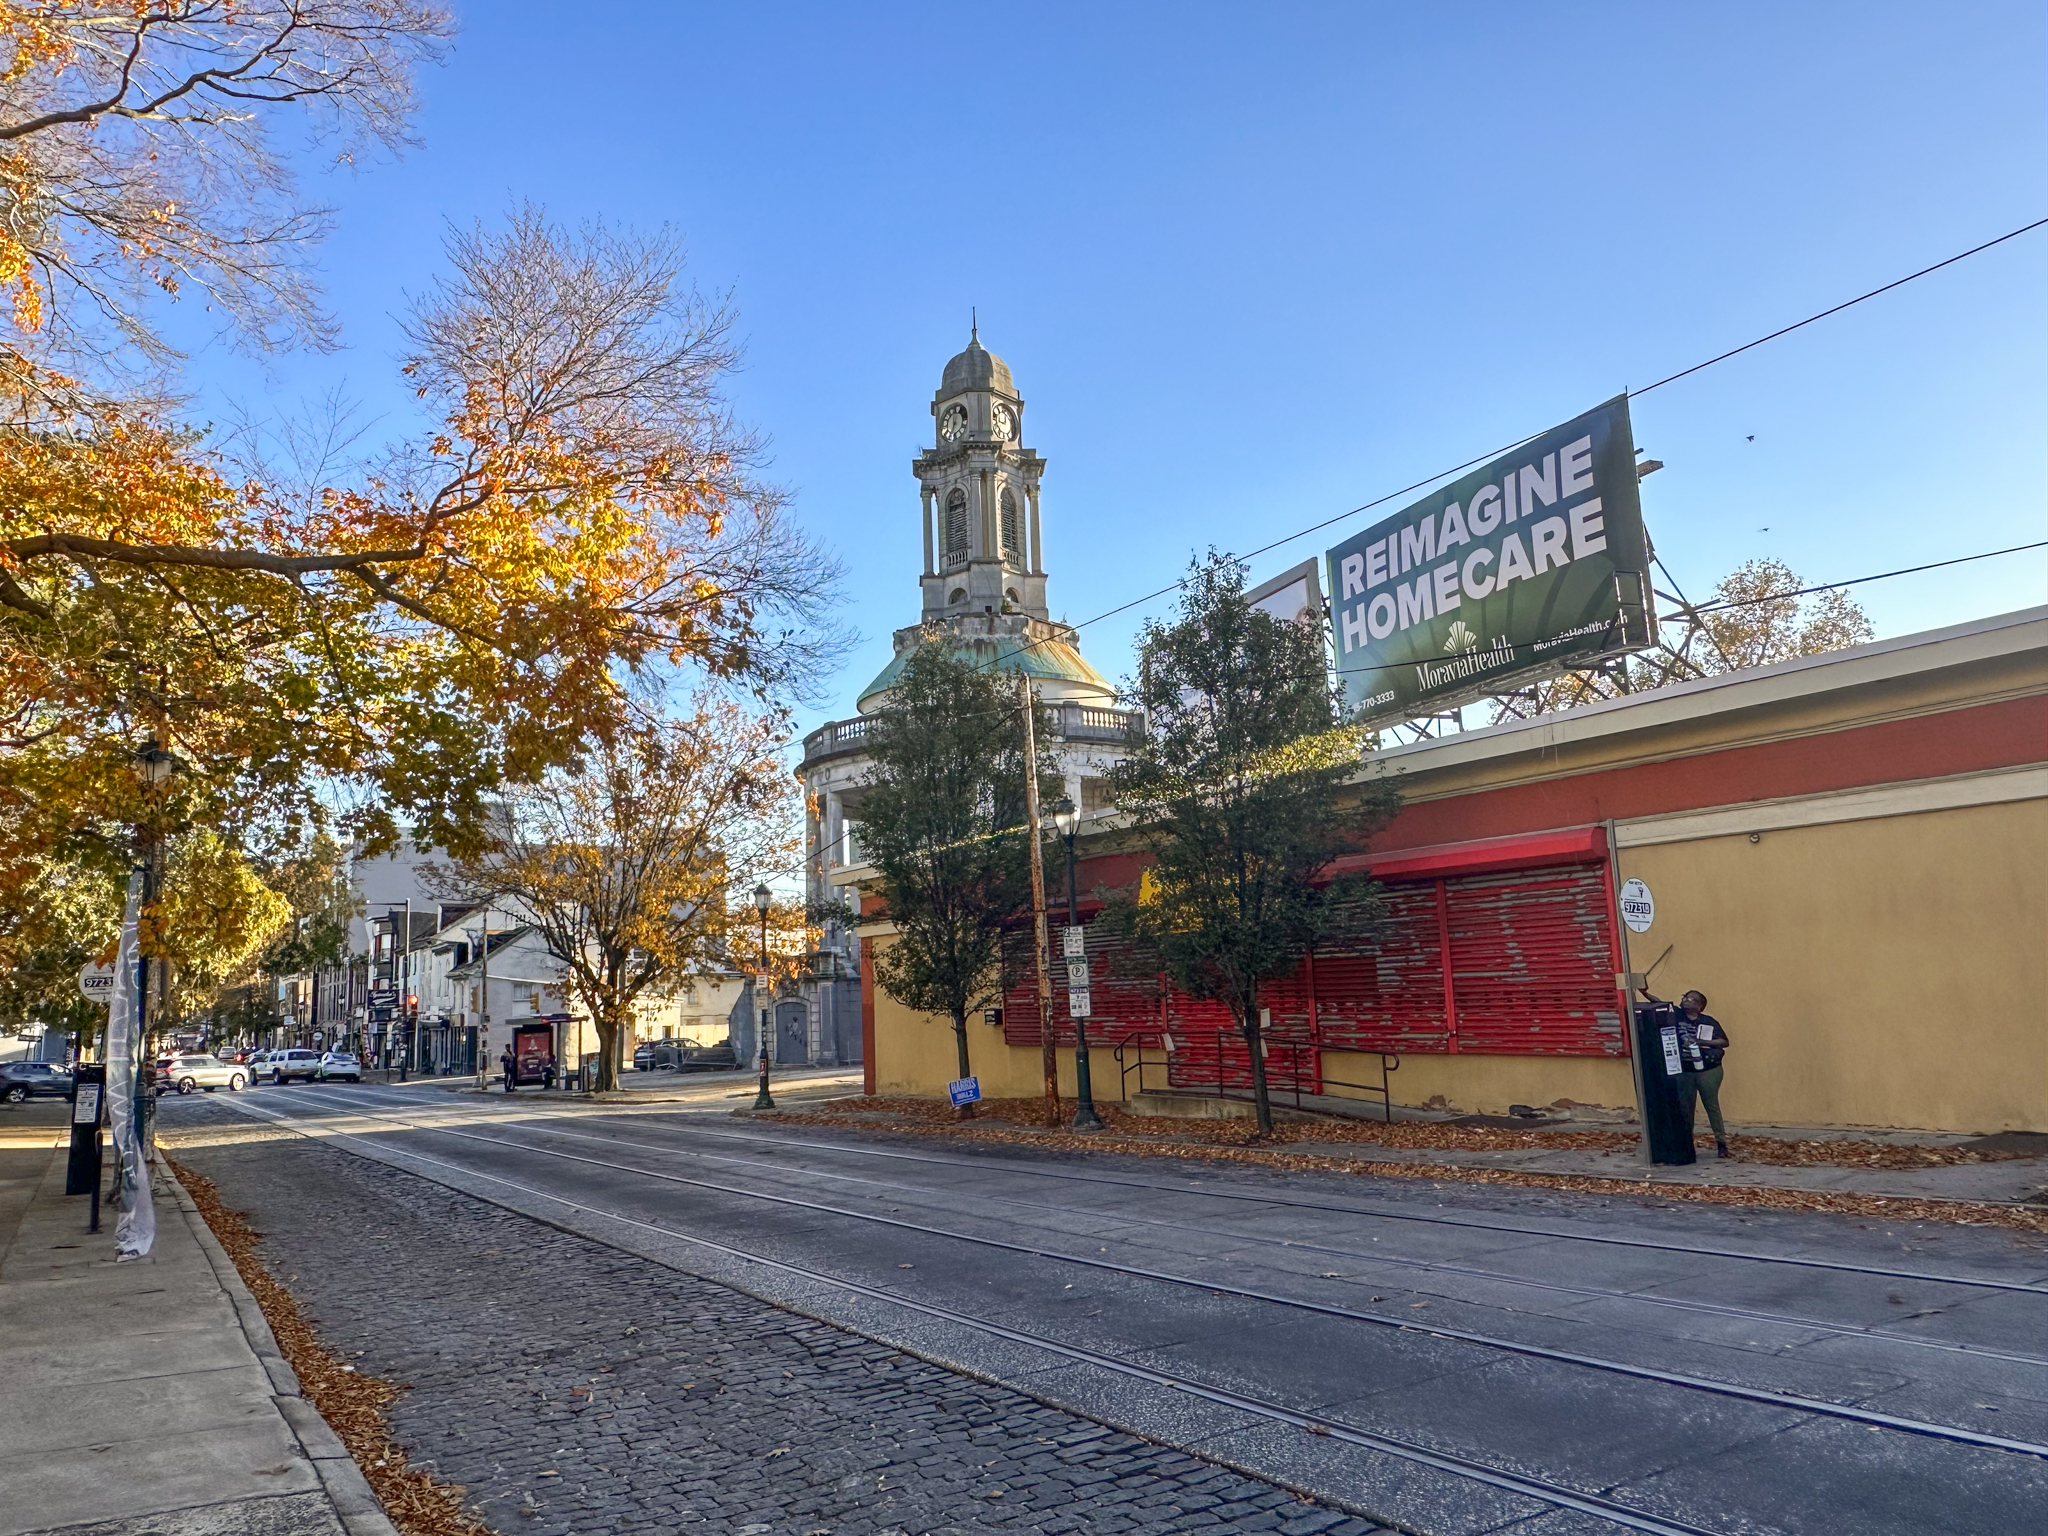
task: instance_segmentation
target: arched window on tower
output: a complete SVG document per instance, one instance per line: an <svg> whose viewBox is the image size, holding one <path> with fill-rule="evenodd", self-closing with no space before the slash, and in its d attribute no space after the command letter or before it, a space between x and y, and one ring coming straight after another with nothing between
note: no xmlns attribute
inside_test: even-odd
<svg viewBox="0 0 2048 1536"><path fill-rule="evenodd" d="M956 487L948 495L945 506L945 542L946 560L949 565L965 562L969 557L970 531L966 496L963 489Z"/></svg>
<svg viewBox="0 0 2048 1536"><path fill-rule="evenodd" d="M999 501L1000 525L1003 558L1008 562L1021 567L1024 559L1022 525L1017 501L1012 491L1006 487L1001 493Z"/></svg>

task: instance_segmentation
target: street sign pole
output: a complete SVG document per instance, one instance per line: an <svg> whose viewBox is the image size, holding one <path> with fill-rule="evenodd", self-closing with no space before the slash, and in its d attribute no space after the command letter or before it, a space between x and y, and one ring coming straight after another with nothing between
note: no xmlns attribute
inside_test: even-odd
<svg viewBox="0 0 2048 1536"><path fill-rule="evenodd" d="M1063 934L1063 954L1068 968L1070 1009L1076 1032L1077 1107L1072 1128L1078 1131L1102 1130L1104 1126L1094 1106L1086 1030L1088 1018L1092 1012L1091 980L1085 945L1085 931L1078 922L1070 839L1068 886L1069 923Z"/></svg>

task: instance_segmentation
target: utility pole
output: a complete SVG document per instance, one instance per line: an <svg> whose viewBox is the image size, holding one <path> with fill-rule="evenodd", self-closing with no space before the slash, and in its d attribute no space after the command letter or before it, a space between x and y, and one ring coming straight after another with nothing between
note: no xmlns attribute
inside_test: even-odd
<svg viewBox="0 0 2048 1536"><path fill-rule="evenodd" d="M1023 711L1026 758L1024 769L1038 997L1046 1103L1045 1126L1056 1130L1061 1122L1057 1072L1057 1051L1052 1022L1052 991L1042 855L1035 738L1035 702L1028 676L1019 675L1019 691Z"/></svg>

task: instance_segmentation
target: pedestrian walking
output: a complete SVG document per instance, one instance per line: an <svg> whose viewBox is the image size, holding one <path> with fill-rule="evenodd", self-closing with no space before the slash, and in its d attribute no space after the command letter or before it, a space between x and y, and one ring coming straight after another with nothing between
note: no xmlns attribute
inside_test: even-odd
<svg viewBox="0 0 2048 1536"><path fill-rule="evenodd" d="M1675 1017L1682 1067L1677 1086L1684 1120L1689 1130L1696 1116L1696 1102L1704 1102L1715 1140L1717 1157L1724 1159L1731 1157L1719 1097L1724 1075L1723 1057L1730 1044L1725 1027L1705 1011L1708 999L1697 989L1688 991L1680 998ZM1662 1007L1671 1006L1644 989L1643 996Z"/></svg>

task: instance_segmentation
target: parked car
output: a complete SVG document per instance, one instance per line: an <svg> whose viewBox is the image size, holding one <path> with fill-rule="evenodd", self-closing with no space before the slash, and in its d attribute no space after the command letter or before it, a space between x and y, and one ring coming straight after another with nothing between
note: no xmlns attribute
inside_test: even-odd
<svg viewBox="0 0 2048 1536"><path fill-rule="evenodd" d="M0 1099L10 1103L19 1103L33 1097L50 1097L69 1096L73 1086L73 1076L68 1067L57 1063L24 1061L0 1064Z"/></svg>
<svg viewBox="0 0 2048 1536"><path fill-rule="evenodd" d="M240 1091L248 1086L250 1078L244 1065L220 1061L216 1056L201 1054L179 1054L157 1061L155 1087L159 1094L169 1091L188 1093L198 1090L210 1091L223 1086L232 1091Z"/></svg>
<svg viewBox="0 0 2048 1536"><path fill-rule="evenodd" d="M643 1042L636 1046L633 1057L634 1070L642 1071L653 1070L656 1065L656 1046L649 1042Z"/></svg>
<svg viewBox="0 0 2048 1536"><path fill-rule="evenodd" d="M249 1048L238 1046L223 1046L215 1053L218 1059L224 1062L247 1066L252 1053Z"/></svg>
<svg viewBox="0 0 2048 1536"><path fill-rule="evenodd" d="M315 1078L320 1081L350 1081L359 1083L363 1080L361 1064L354 1055L344 1052L329 1051L321 1056L315 1070Z"/></svg>
<svg viewBox="0 0 2048 1536"><path fill-rule="evenodd" d="M727 1040L716 1045L684 1048L679 1053L678 1070L686 1072L734 1070L739 1064L731 1042Z"/></svg>
<svg viewBox="0 0 2048 1536"><path fill-rule="evenodd" d="M310 1050L294 1048L270 1052L261 1069L273 1084L282 1085L295 1078L309 1082L314 1080L321 1059L319 1054Z"/></svg>

